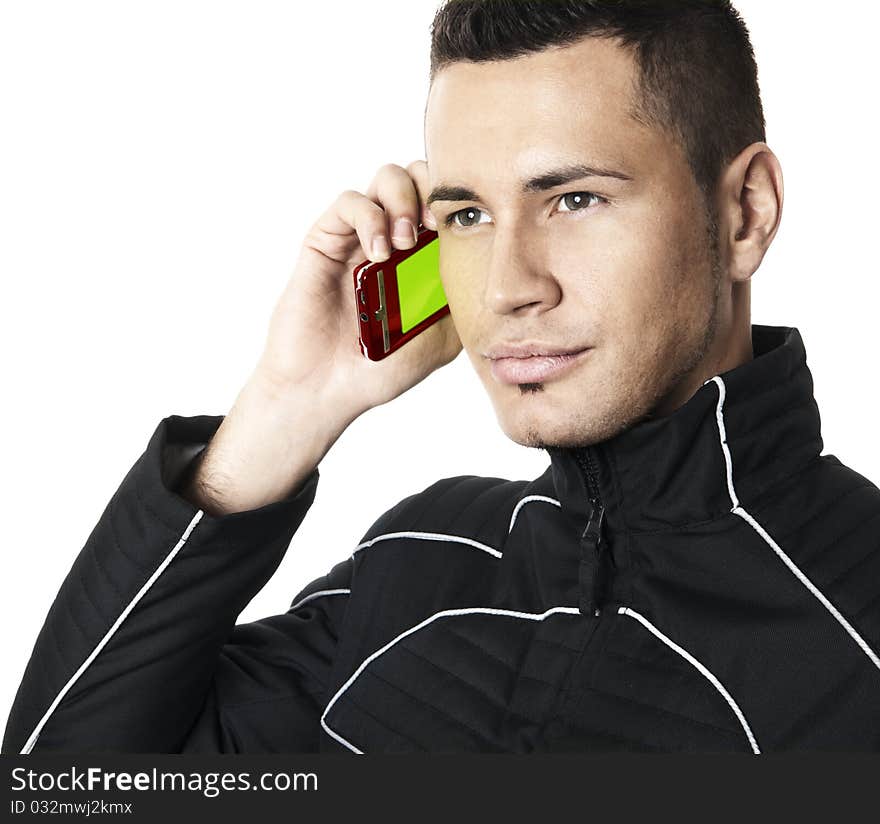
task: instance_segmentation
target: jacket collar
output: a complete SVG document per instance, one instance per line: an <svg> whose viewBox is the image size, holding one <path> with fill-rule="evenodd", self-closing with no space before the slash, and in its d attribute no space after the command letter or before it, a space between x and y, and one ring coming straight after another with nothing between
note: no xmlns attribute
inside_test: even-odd
<svg viewBox="0 0 880 824"><path fill-rule="evenodd" d="M689 400L669 416L641 421L606 441L585 447L547 447L551 461L550 472L560 506L583 525L592 513L591 500L600 497L608 530L651 531L720 518L737 504L757 503L773 485L797 472L822 452L820 417L802 336L796 327L752 325L753 359L706 381ZM728 463L722 441L723 432L730 457Z"/></svg>

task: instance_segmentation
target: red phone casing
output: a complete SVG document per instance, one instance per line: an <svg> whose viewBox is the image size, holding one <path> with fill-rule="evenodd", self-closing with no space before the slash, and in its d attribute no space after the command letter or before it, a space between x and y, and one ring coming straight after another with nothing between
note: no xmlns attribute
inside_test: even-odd
<svg viewBox="0 0 880 824"><path fill-rule="evenodd" d="M450 312L448 303L403 334L402 329L396 271L397 265L438 237L437 232L419 224L416 243L412 248L403 250L393 249L388 259L380 262L365 261L354 268L353 273L356 306L358 311L359 341L362 353L368 358L375 361L383 359Z"/></svg>

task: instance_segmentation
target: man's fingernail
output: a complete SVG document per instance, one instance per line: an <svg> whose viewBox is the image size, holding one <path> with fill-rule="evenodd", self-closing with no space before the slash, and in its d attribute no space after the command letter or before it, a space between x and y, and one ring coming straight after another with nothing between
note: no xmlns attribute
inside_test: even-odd
<svg viewBox="0 0 880 824"><path fill-rule="evenodd" d="M416 231L414 226L410 220L401 216L395 221L392 239L397 243L406 243L407 241L416 242Z"/></svg>

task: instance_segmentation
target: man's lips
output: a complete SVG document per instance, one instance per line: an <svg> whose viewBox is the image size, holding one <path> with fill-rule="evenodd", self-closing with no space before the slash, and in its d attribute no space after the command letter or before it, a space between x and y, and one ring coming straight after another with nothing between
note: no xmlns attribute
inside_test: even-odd
<svg viewBox="0 0 880 824"><path fill-rule="evenodd" d="M585 359L593 347L589 347L576 352L554 355L536 355L528 357L500 357L490 359L490 369L494 379L502 383L514 384L543 382L557 377Z"/></svg>
<svg viewBox="0 0 880 824"><path fill-rule="evenodd" d="M535 356L556 356L577 353L585 349L590 348L589 345L577 345L569 347L564 347L537 341L522 341L518 342L503 342L493 345L484 352L484 356L491 359L510 358L525 358Z"/></svg>

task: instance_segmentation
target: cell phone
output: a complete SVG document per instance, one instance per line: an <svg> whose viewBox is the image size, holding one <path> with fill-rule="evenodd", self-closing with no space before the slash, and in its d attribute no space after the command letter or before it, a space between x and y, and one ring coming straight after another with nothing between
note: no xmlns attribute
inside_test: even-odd
<svg viewBox="0 0 880 824"><path fill-rule="evenodd" d="M379 262L365 261L353 269L355 296L358 318L360 347L364 357L374 361L384 359L450 312L440 278L439 265L439 248L437 232L419 224L416 243L412 248L404 250L393 249L387 260Z"/></svg>

